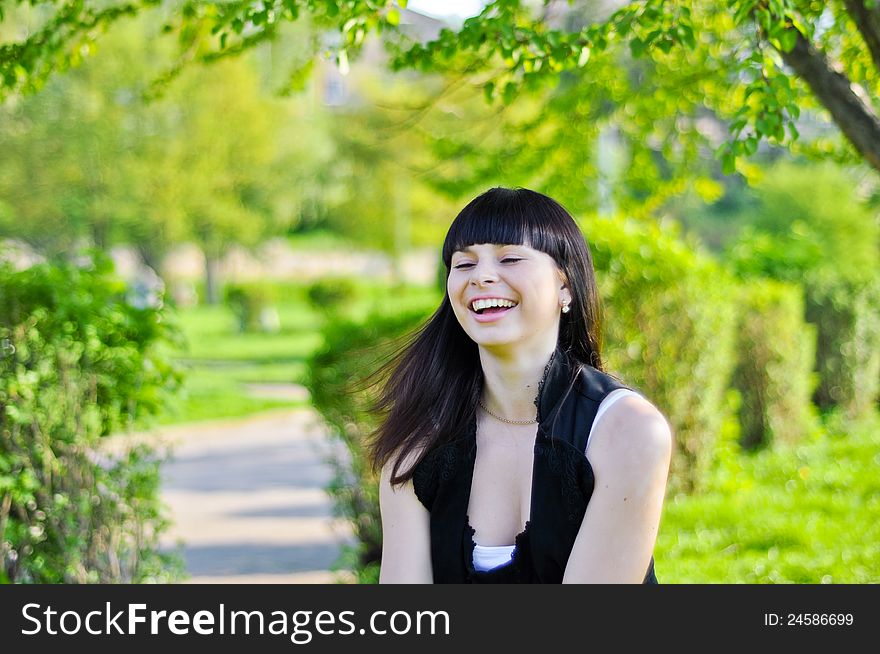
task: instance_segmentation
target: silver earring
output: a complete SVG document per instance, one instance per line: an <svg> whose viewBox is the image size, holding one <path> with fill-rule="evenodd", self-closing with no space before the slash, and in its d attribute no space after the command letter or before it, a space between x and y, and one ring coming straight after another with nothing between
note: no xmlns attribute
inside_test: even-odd
<svg viewBox="0 0 880 654"><path fill-rule="evenodd" d="M571 308L567 305L569 304L567 303L563 305L562 310L563 313L568 313L570 309Z"/></svg>

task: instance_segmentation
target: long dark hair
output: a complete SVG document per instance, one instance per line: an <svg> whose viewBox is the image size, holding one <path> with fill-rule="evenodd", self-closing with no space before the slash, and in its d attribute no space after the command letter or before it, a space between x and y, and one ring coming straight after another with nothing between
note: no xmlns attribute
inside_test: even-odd
<svg viewBox="0 0 880 654"><path fill-rule="evenodd" d="M373 471L377 472L395 455L391 484L403 484L412 477L414 466L400 474L401 462L417 447L422 447L421 457L435 447L463 433L475 416L477 403L483 389L483 377L477 344L464 331L453 312L448 293L444 292L440 306L425 324L405 338L405 343L392 358L370 377L388 378L381 393L369 409L386 417L368 439L367 452ZM552 257L566 277L572 296L569 312L561 315L558 339L559 347L569 355L575 365L590 365L604 372L601 356L602 310L591 255L584 236L567 210L550 197L528 189L495 187L474 198L452 222L443 244L442 255L448 280L453 252L481 243L527 245Z"/></svg>

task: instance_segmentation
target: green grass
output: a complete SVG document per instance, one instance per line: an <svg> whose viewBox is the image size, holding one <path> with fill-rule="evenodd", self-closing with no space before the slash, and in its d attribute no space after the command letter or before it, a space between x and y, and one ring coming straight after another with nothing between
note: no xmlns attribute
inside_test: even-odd
<svg viewBox="0 0 880 654"><path fill-rule="evenodd" d="M169 353L184 370L186 380L182 391L168 410L157 418L159 425L244 416L271 408L303 406L299 401L253 397L245 385L253 383L302 383L306 372L306 359L323 343L320 331L326 317L312 307L307 299L308 283L284 282L268 282L281 300L277 306L281 327L279 333L238 333L235 315L225 305L201 306L181 311L174 317L184 335L185 345ZM402 310L413 304L424 305L425 300L439 302L440 296L432 289L419 288L391 289L386 285L356 280L360 298L344 308L347 316L362 317L377 303L392 301Z"/></svg>
<svg viewBox="0 0 880 654"><path fill-rule="evenodd" d="M880 583L880 418L876 414L870 421L820 431L795 446L779 445L757 453L740 452L734 444L723 446L707 493L701 496L667 498L655 553L656 572L660 583Z"/></svg>
<svg viewBox="0 0 880 654"><path fill-rule="evenodd" d="M187 372L184 388L168 411L158 417L158 424L163 425L205 420L212 420L244 416L267 410L284 407L289 408L307 406L304 402L252 397L247 392L241 380L199 368Z"/></svg>

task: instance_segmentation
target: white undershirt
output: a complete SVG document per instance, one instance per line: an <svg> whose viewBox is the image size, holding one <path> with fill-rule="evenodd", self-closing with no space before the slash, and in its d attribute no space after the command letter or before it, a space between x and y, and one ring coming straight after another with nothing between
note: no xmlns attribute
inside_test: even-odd
<svg viewBox="0 0 880 654"><path fill-rule="evenodd" d="M516 545L490 546L475 545L473 553L474 569L484 571L509 563ZM628 395L641 395L628 389L616 389L607 395L600 404L587 439L586 450L600 418L615 401Z"/></svg>

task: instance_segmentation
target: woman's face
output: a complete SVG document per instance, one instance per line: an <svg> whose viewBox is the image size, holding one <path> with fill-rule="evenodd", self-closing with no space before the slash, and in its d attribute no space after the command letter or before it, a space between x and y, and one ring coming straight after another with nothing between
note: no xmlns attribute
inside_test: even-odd
<svg viewBox="0 0 880 654"><path fill-rule="evenodd" d="M450 272L447 282L447 290L455 315L467 334L479 345L498 345L507 343L542 342L558 334L561 304L572 300L570 292L563 282L563 277L552 257L527 245L503 245L487 243L474 245L453 253ZM474 310L473 301L481 298L494 298L511 301L516 304L511 308L489 308Z"/></svg>

